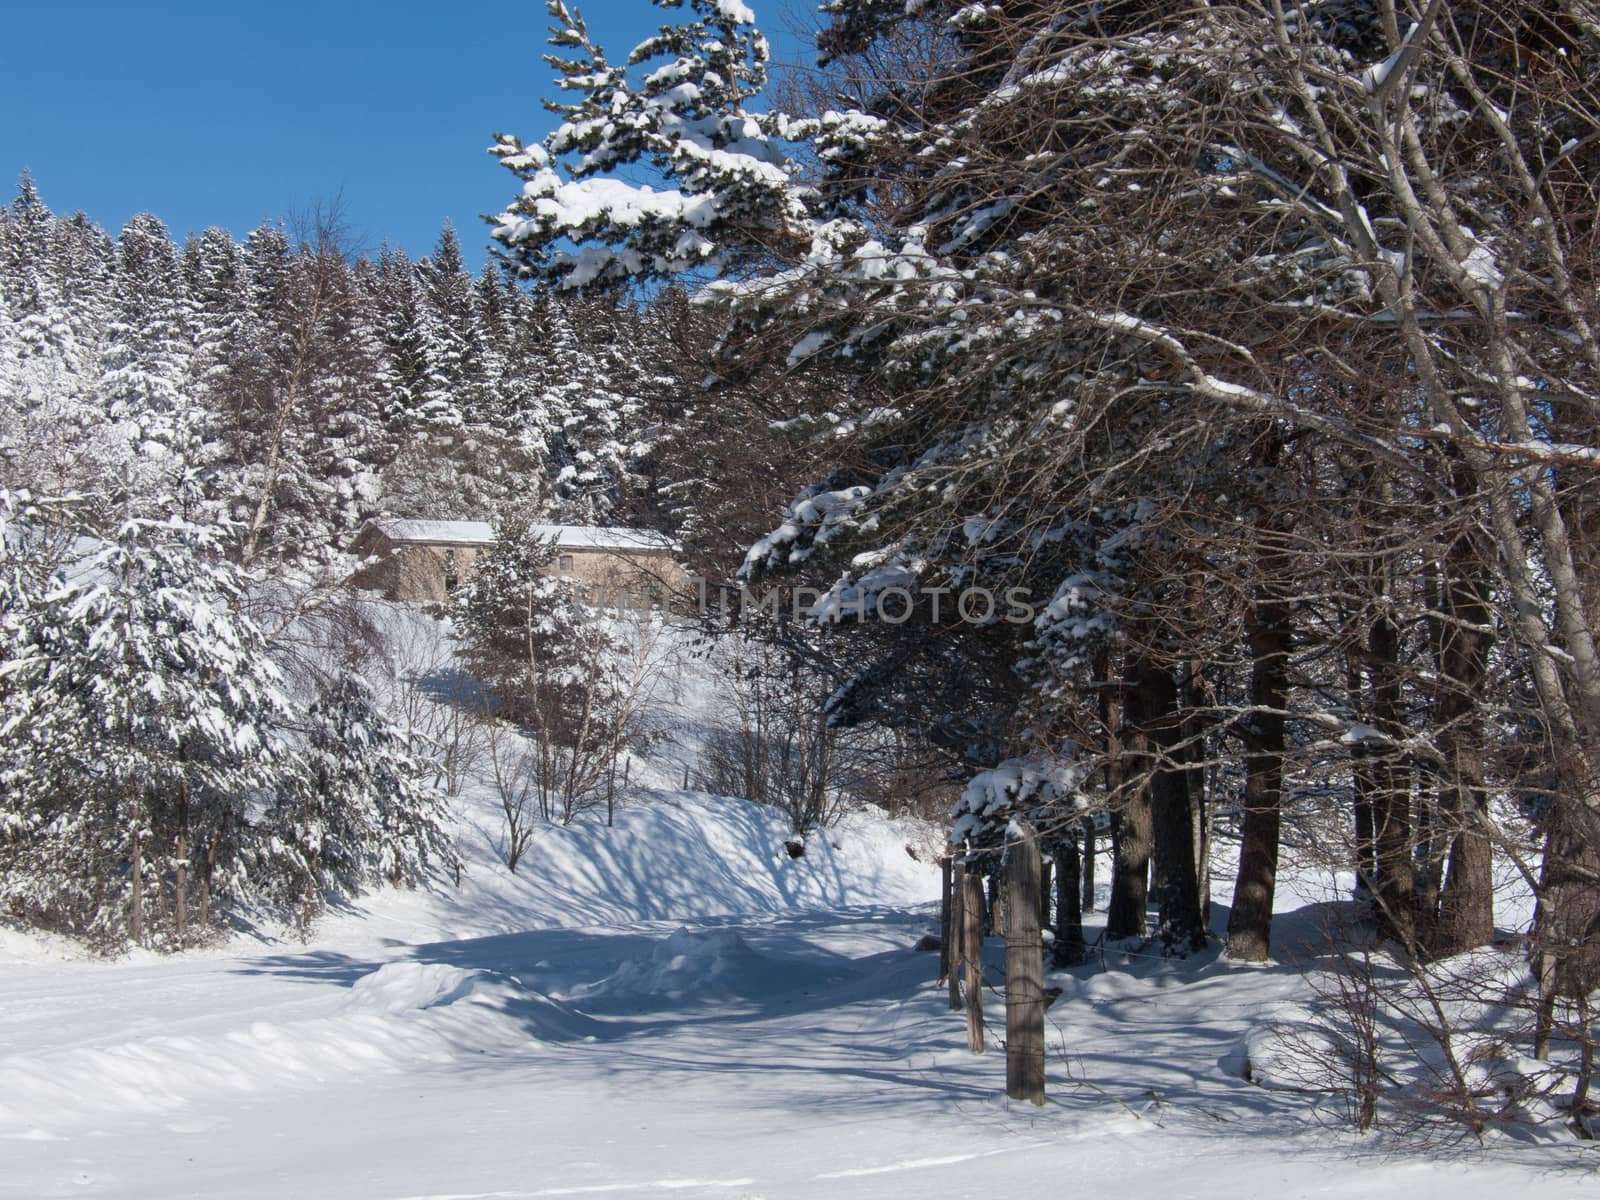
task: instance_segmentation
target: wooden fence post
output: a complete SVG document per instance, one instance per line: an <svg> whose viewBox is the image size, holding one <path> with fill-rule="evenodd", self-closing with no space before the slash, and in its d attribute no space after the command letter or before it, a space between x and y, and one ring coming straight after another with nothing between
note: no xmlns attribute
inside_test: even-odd
<svg viewBox="0 0 1600 1200"><path fill-rule="evenodd" d="M1045 1065L1042 939L1039 926L1041 869L1037 833L1030 825L1019 823L1020 835L1007 843L1005 880L1008 896L1006 934L1006 1028L1008 1097L1042 1106L1045 1101Z"/></svg>
<svg viewBox="0 0 1600 1200"><path fill-rule="evenodd" d="M982 1001L983 976L982 963L983 930L986 901L983 878L978 871L966 871L963 880L963 953L965 961L967 995L966 1004L969 1050L976 1055L984 1053L984 1023Z"/></svg>
<svg viewBox="0 0 1600 1200"><path fill-rule="evenodd" d="M951 910L952 857L947 855L940 858L941 880L939 966L939 972L936 986L943 986L948 979L952 963L951 946L952 941Z"/></svg>
<svg viewBox="0 0 1600 1200"><path fill-rule="evenodd" d="M950 1011L958 1011L962 1008L961 977L965 920L964 915L964 866L958 861L952 861L951 881L949 890L950 912L948 931L950 942L950 956L947 977Z"/></svg>

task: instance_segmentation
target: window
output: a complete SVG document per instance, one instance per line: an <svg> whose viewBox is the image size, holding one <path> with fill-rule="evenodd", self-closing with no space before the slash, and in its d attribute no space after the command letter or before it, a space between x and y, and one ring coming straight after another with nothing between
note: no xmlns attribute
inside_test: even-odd
<svg viewBox="0 0 1600 1200"><path fill-rule="evenodd" d="M459 582L459 570L454 549L446 549L444 556L444 589L447 595L455 590Z"/></svg>
<svg viewBox="0 0 1600 1200"><path fill-rule="evenodd" d="M557 568L560 573L565 574L572 574L574 567L574 560L572 555L560 555L557 560Z"/></svg>

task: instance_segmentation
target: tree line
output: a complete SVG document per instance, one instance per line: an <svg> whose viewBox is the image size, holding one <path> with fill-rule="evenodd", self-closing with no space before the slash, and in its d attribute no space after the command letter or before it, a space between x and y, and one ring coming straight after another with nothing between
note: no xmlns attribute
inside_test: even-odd
<svg viewBox="0 0 1600 1200"><path fill-rule="evenodd" d="M312 563L342 548L362 521L375 514L480 519L512 498L569 523L614 523L652 516L649 457L678 381L659 367L663 334L635 305L535 301L491 266L475 277L464 268L459 238L447 225L432 254L417 261L390 247L371 258L351 252L335 214L315 214L296 229L264 224L241 243L211 228L177 243L153 215L136 215L114 240L82 216L56 217L26 175L11 206L0 211L0 460L8 486L44 494L95 493L111 507L188 488L190 518L235 522L242 562Z"/></svg>

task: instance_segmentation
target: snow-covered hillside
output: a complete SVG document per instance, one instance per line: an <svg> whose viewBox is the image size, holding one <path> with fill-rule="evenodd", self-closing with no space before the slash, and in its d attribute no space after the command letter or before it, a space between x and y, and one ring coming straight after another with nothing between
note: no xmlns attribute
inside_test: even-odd
<svg viewBox="0 0 1600 1200"><path fill-rule="evenodd" d="M461 847L467 863L459 888L446 885L429 890L381 892L326 920L316 940L358 947L397 938L409 941L474 938L538 928L581 927L871 905L909 905L935 900L938 884L929 829L918 822L890 822L877 813L859 813L806 840L804 857L792 858L785 845L793 836L778 811L746 801L687 792L635 793L630 803L616 811L614 828L605 828L603 814L586 815L571 826L543 825L518 870L510 873L499 859L500 822L491 797L479 790L463 821Z"/></svg>

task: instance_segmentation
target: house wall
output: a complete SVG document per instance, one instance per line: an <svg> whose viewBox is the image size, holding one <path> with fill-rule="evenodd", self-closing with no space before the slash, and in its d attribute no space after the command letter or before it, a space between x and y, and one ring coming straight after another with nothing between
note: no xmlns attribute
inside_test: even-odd
<svg viewBox="0 0 1600 1200"><path fill-rule="evenodd" d="M595 600L602 603L637 602L647 593L661 603L684 588L686 581L683 571L668 553L650 553L595 550L559 551L549 571L569 576L588 586ZM572 560L571 570L562 570L560 565L567 556Z"/></svg>
<svg viewBox="0 0 1600 1200"><path fill-rule="evenodd" d="M490 547L470 544L395 543L376 531L352 547L358 554L379 556L382 560L358 573L351 582L358 588L380 591L387 599L424 603L445 601L450 596L446 584L447 554L453 554L458 580L465 580ZM566 575L589 587L591 598L600 603L638 602L647 591L662 603L685 588L687 578L669 553L647 553L589 549L559 550L547 572ZM567 557L571 559L570 570L560 566Z"/></svg>
<svg viewBox="0 0 1600 1200"><path fill-rule="evenodd" d="M407 544L399 548L394 557L396 569L392 599L420 602L443 602L450 594L447 584L447 569L453 556L456 577L458 582L469 577L479 557L487 552L487 547L472 545Z"/></svg>

